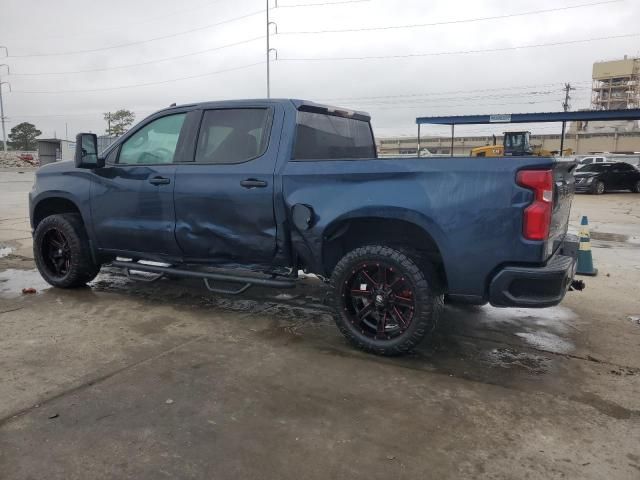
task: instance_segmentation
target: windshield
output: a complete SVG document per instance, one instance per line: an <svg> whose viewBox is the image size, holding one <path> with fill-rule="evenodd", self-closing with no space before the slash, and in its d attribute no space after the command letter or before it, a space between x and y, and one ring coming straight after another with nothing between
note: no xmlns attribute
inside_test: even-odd
<svg viewBox="0 0 640 480"><path fill-rule="evenodd" d="M516 133L512 133L506 132L505 137L504 144L505 148L512 150L529 150L528 132Z"/></svg>

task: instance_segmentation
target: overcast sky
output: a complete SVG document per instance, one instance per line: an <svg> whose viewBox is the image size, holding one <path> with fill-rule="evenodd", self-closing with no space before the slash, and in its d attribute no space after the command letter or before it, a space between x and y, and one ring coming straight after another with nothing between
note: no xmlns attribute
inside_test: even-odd
<svg viewBox="0 0 640 480"><path fill-rule="evenodd" d="M272 27L271 43L279 58L271 62L271 97L295 97L325 102L371 112L376 136L415 134L415 116L452 114L560 111L565 81L574 84L572 109L589 107L592 62L640 54L640 0L603 1L591 0L397 0L354 1L332 5L292 6L345 1L341 0L277 0L271 0L270 16L279 33ZM10 82L13 92L4 87L5 116L9 118L9 128L25 120L34 123L46 137L64 137L67 123L69 139L80 131L104 132L103 112L126 108L135 111L137 120L173 102L266 97L265 38L265 0L112 0L108 2L69 0L50 1L0 0L0 45L8 47L8 59L0 48L0 62L9 64L11 76L0 66L1 80ZM601 40L543 47L503 50L512 47L566 42L596 38ZM491 133L488 125L460 128L461 133ZM428 133L447 133L444 127L431 127ZM534 131L546 132L554 126L535 126ZM514 16L476 21L467 20L506 15ZM349 32L294 33L357 29ZM531 13L574 6L579 8ZM387 28L436 23L440 25Z"/></svg>

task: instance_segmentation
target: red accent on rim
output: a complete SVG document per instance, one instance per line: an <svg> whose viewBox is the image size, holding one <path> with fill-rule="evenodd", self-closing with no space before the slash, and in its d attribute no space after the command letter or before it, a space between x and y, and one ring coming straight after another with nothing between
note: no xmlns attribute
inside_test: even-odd
<svg viewBox="0 0 640 480"><path fill-rule="evenodd" d="M376 264L363 263L354 268L344 284L341 294L344 310L350 321L362 333L372 338L383 340L391 339L400 335L410 326L415 310L415 296L413 286L390 265L381 262Z"/></svg>

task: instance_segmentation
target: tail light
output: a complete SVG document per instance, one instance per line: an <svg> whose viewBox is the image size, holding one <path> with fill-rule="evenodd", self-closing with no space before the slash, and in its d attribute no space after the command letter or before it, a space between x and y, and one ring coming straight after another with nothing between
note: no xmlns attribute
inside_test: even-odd
<svg viewBox="0 0 640 480"><path fill-rule="evenodd" d="M517 184L534 191L534 200L529 206L525 208L523 218L523 235L526 239L533 240L546 240L549 234L552 213L553 191L553 172L550 170L524 170L517 173Z"/></svg>

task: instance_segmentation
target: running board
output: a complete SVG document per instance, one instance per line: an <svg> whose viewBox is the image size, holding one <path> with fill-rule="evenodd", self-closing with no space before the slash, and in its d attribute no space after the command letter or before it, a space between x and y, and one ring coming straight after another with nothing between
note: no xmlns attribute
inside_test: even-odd
<svg viewBox="0 0 640 480"><path fill-rule="evenodd" d="M198 278L203 279L207 288L211 291L218 293L235 294L242 293L252 286L258 286L281 289L288 288L294 288L296 284L296 280L274 279L234 275L223 273L204 272L202 271L181 269L177 268L143 264L132 261L113 260L110 265L123 268L128 272L131 270L148 272L160 274L166 274L185 277ZM211 287L209 283L210 280L242 284L243 286L236 290L230 290Z"/></svg>

